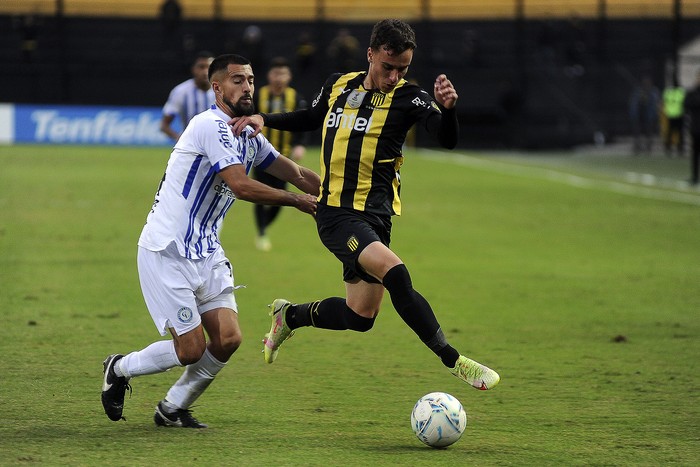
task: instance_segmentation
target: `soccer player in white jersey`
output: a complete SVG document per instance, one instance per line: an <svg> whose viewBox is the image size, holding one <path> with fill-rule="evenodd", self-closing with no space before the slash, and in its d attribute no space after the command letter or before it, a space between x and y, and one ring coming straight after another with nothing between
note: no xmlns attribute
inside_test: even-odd
<svg viewBox="0 0 700 467"><path fill-rule="evenodd" d="M159 340L139 351L108 356L104 363L102 402L106 414L113 422L122 419L124 397L131 378L163 372L175 366L187 366L183 374L156 406L154 418L156 425L196 428L207 427L192 416L190 408L241 344L241 332L238 322L232 268L219 242L218 231L228 210L236 199L265 204L294 206L300 211L314 215L320 180L317 174L284 157L261 135L251 136L252 128L235 138L226 122L233 117L253 114L254 75L249 60L238 55L222 55L213 60L207 73L216 97L216 106L194 117L174 147L138 243L138 268L142 291L150 314L161 335L172 334L172 340ZM302 194L272 188L248 177L253 165L296 186Z"/></svg>
<svg viewBox="0 0 700 467"><path fill-rule="evenodd" d="M209 109L215 103L215 95L208 79L208 70L214 55L206 51L202 51L197 54L191 67L192 77L174 87L171 91L163 109L160 130L176 142L181 135L172 126L177 116L184 130L192 118L196 115Z"/></svg>

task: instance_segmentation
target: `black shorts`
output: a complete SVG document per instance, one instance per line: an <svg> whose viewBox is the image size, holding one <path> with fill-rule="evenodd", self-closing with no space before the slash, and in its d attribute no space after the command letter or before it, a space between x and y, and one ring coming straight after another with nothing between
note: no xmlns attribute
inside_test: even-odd
<svg viewBox="0 0 700 467"><path fill-rule="evenodd" d="M343 280L347 282L357 278L370 283L382 283L359 267L358 258L360 253L371 243L379 241L389 248L392 224L390 216L380 216L365 212L319 204L317 208L316 219L319 237L325 247L337 257L343 265Z"/></svg>
<svg viewBox="0 0 700 467"><path fill-rule="evenodd" d="M283 181L272 175L264 171L254 167L253 171L254 179L271 187L284 190L287 186L287 182Z"/></svg>

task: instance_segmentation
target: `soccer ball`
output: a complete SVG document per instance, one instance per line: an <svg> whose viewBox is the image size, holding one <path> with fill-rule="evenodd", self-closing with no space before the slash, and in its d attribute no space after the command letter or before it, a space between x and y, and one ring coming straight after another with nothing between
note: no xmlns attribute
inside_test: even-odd
<svg viewBox="0 0 700 467"><path fill-rule="evenodd" d="M462 436L467 424L467 415L459 400L449 394L441 392L433 392L421 397L415 405L411 414L411 422L414 433L426 445L436 448L446 447L456 442Z"/></svg>

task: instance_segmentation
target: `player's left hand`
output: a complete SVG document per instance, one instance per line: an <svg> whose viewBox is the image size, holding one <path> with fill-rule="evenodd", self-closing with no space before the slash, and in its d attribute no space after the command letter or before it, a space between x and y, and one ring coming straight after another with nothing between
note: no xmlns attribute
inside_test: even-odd
<svg viewBox="0 0 700 467"><path fill-rule="evenodd" d="M294 194L296 201L294 207L301 211L310 214L315 217L316 213L317 205L317 199L315 196L308 194Z"/></svg>
<svg viewBox="0 0 700 467"><path fill-rule="evenodd" d="M256 136L260 133L264 125L264 122L262 116L258 114L256 114L249 116L240 116L234 117L226 123L231 127L232 131L235 136L240 136L244 129L249 125L253 128L254 132L249 136L252 138Z"/></svg>
<svg viewBox="0 0 700 467"><path fill-rule="evenodd" d="M458 97L458 95L450 80L447 78L445 74L441 74L436 79L434 85L434 96L436 101L442 106L447 109L452 109L456 104Z"/></svg>

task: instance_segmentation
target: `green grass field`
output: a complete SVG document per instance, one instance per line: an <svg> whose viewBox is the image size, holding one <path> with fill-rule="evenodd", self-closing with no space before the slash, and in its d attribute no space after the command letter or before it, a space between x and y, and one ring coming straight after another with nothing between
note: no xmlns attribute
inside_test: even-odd
<svg viewBox="0 0 700 467"><path fill-rule="evenodd" d="M124 407L127 422L110 422L100 404L102 361L107 354L139 349L160 338L142 302L135 266L136 242L168 157L168 149L82 147L0 146L0 306L4 316L0 332L0 465L364 465L464 466L468 465L698 465L700 443L700 193L629 184L575 164L544 168L517 158L441 156L426 152L409 152L402 172L404 215L394 221L393 247L410 268L415 286L431 302L452 345L501 372L502 383L492 391L475 391L452 377L395 314L387 296L375 328L365 335L302 328L283 348L274 366L263 363L260 340L268 328L267 305L277 296L300 302L343 293L339 262L319 244L311 217L287 208L270 231L274 250L264 254L253 248L252 205L238 201L226 220L222 241L234 265L236 282L248 286L236 292L245 343L194 408L197 417L211 426L206 430L157 429L152 422L153 408L182 370L132 380L133 394ZM444 451L422 446L410 429L409 414L417 398L430 391L447 391L462 400L470 421L462 440ZM305 163L314 168L318 164L312 151Z"/></svg>

